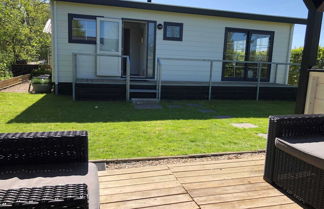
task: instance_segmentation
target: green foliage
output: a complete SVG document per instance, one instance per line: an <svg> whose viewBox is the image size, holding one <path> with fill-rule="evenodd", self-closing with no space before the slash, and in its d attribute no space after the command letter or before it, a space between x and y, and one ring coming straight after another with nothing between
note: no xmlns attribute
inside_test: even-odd
<svg viewBox="0 0 324 209"><path fill-rule="evenodd" d="M0 77L7 73L11 64L12 64L19 60L38 61L36 60L46 59L49 52L50 40L50 35L42 32L46 22L49 18L49 5L47 1L43 0L0 0L0 64Z"/></svg>
<svg viewBox="0 0 324 209"><path fill-rule="evenodd" d="M290 67L289 78L289 84L292 85L297 85L299 77L299 67L297 66L292 66ZM293 63L301 63L302 59L303 48L296 48L291 51L291 57L290 62ZM317 64L314 68L318 68L320 69L324 68L324 47L319 47L318 53Z"/></svg>
<svg viewBox="0 0 324 209"><path fill-rule="evenodd" d="M47 75L45 74L51 75L51 71L49 67L45 65L41 65L38 69L34 69L31 73L31 77L34 77L42 75Z"/></svg>
<svg viewBox="0 0 324 209"><path fill-rule="evenodd" d="M34 84L47 84L51 83L51 80L47 78L43 79L45 78L39 78L35 77L37 78L32 78L31 83Z"/></svg>

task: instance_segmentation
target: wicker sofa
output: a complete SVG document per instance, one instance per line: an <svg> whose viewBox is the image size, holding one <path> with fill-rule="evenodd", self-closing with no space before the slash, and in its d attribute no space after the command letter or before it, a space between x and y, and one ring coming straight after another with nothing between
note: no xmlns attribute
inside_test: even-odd
<svg viewBox="0 0 324 209"><path fill-rule="evenodd" d="M65 131L63 132L44 132L22 133L0 133L0 208L16 208L33 209L48 208L55 209L62 208L99 209L99 186L97 168L94 164L88 162L88 139L86 131Z"/></svg>
<svg viewBox="0 0 324 209"><path fill-rule="evenodd" d="M280 188L288 194L294 197L297 201L303 205L310 206L313 208L324 209L324 115L293 115L289 116L270 116L265 169L264 179L268 182Z"/></svg>

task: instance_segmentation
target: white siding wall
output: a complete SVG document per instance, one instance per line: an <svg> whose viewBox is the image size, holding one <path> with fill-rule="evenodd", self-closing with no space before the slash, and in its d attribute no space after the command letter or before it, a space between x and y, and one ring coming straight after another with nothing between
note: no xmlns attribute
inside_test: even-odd
<svg viewBox="0 0 324 209"><path fill-rule="evenodd" d="M224 42L225 27L240 28L275 31L273 57L273 62L287 62L289 53L290 32L291 24L256 21L206 16L142 10L125 8L80 4L61 2L57 2L57 14L56 18L57 22L58 57L59 82L71 82L72 78L72 53L76 52L95 53L95 45L68 43L68 13L92 15L119 18L130 18L156 21L161 24L165 21L184 23L183 42L173 41L163 41L163 30L157 30L157 42L156 53L157 57L189 58L208 59L222 59ZM181 81L208 81L209 77L209 64L201 62L167 61L163 61L162 76L164 80ZM215 62L213 81L221 81L221 65ZM284 67L280 66L281 73L278 73L277 82L284 83L285 78ZM95 69L88 69L92 66L87 62L87 66L83 65L78 66L84 66L82 70L90 72L84 72L81 74L91 77L91 72ZM272 72L271 81L274 81L274 72Z"/></svg>

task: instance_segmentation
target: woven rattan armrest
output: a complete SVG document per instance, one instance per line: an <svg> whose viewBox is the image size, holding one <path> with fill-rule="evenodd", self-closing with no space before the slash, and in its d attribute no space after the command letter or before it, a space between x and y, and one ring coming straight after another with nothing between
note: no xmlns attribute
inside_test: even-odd
<svg viewBox="0 0 324 209"><path fill-rule="evenodd" d="M41 132L19 133L0 133L0 165L29 164L65 163L84 162L88 162L88 137L86 131L63 131L61 132Z"/></svg>
<svg viewBox="0 0 324 209"><path fill-rule="evenodd" d="M24 208L25 209L33 208L34 209L42 209L46 208L57 209L61 208L72 209L88 209L88 199L87 184L72 184L70 185L65 185L47 186L35 188L24 188L5 190L0 190L0 208L20 209Z"/></svg>

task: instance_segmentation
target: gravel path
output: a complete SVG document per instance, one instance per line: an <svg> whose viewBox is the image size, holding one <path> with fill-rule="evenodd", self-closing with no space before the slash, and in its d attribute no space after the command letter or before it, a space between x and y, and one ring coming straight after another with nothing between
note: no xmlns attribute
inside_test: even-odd
<svg viewBox="0 0 324 209"><path fill-rule="evenodd" d="M173 159L155 160L139 161L129 162L125 162L107 163L107 168L111 170L114 169L135 168L139 167L156 166L162 165L177 164L196 162L201 162L212 161L223 160L238 159L242 159L247 158L245 159L257 158L264 159L265 155L265 153L250 153L246 154L234 154L219 156L210 157L192 158L183 158L179 159L171 158Z"/></svg>
<svg viewBox="0 0 324 209"><path fill-rule="evenodd" d="M0 92L8 92L23 93L28 93L29 83L29 81L25 82L21 84L16 85L2 90L0 90Z"/></svg>

